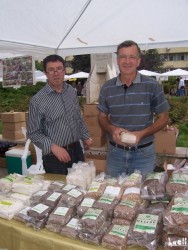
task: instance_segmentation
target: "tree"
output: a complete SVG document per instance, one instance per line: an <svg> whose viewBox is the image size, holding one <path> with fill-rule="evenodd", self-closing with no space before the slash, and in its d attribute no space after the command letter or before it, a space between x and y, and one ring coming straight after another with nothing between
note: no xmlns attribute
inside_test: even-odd
<svg viewBox="0 0 188 250"><path fill-rule="evenodd" d="M43 71L43 63L40 61L35 61L35 69L38 70Z"/></svg>
<svg viewBox="0 0 188 250"><path fill-rule="evenodd" d="M143 69L153 71L158 71L156 72L160 71L163 65L163 63L160 58L160 55L159 55L157 50L155 49L151 49L149 50L144 53L142 53L142 59L141 63L139 67L139 70Z"/></svg>
<svg viewBox="0 0 188 250"><path fill-rule="evenodd" d="M88 54L86 55L78 55L74 56L74 58L72 62L72 66L74 74L75 73L81 71L89 73L90 71L90 55Z"/></svg>

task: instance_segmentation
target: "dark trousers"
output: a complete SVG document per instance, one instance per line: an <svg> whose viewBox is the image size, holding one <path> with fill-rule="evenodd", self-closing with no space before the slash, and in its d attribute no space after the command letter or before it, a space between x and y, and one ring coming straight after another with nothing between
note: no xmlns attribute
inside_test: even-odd
<svg viewBox="0 0 188 250"><path fill-rule="evenodd" d="M67 149L66 149L68 152L70 156L71 160L70 162L66 163L59 161L56 156L52 153L43 156L43 165L46 172L47 173L60 174L67 175L68 171L68 168L71 168L73 163L78 163L78 161L84 161L84 156L82 148L80 144L80 142L76 142L74 145Z"/></svg>

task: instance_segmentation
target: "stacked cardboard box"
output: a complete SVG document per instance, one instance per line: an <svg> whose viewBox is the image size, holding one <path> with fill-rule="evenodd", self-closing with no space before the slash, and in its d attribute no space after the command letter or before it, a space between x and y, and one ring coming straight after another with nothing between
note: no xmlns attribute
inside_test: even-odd
<svg viewBox="0 0 188 250"><path fill-rule="evenodd" d="M22 127L26 127L26 119L25 112L4 112L6 113L1 113L2 127L3 127L2 134L3 139L14 140L24 139L25 137L23 133L22 132Z"/></svg>
<svg viewBox="0 0 188 250"><path fill-rule="evenodd" d="M155 153L162 154L175 154L176 152L176 143L177 137L179 133L179 130L175 127L168 127L156 133L155 134L155 141L154 139L155 147Z"/></svg>
<svg viewBox="0 0 188 250"><path fill-rule="evenodd" d="M85 105L84 106L84 120L86 124L91 136L93 141L92 146L93 147L99 147L103 146L107 143L107 139L104 131L100 126L98 119L98 116L99 112L97 108L97 104L87 104Z"/></svg>

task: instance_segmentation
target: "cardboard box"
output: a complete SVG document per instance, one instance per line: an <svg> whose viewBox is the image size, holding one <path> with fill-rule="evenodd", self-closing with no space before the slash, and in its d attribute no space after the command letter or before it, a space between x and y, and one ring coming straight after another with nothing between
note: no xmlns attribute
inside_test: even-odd
<svg viewBox="0 0 188 250"><path fill-rule="evenodd" d="M2 134L3 139L14 140L26 139L25 138L25 137L21 130L13 131L8 131L3 129Z"/></svg>
<svg viewBox="0 0 188 250"><path fill-rule="evenodd" d="M24 122L14 122L16 123L10 122L3 122L2 125L4 130L8 131L12 131L21 130L22 127L26 127L26 122L22 121Z"/></svg>
<svg viewBox="0 0 188 250"><path fill-rule="evenodd" d="M105 135L100 137L96 136L98 137L93 136L92 139L92 147L99 147L103 146L107 143L107 139Z"/></svg>
<svg viewBox="0 0 188 250"><path fill-rule="evenodd" d="M26 120L25 117L25 112L3 112L5 113L1 113L1 118L2 122L21 122Z"/></svg>
<svg viewBox="0 0 188 250"><path fill-rule="evenodd" d="M93 161L95 165L96 169L96 173L105 172L106 170L106 155L87 155L86 153L85 158L85 160L86 162Z"/></svg>
<svg viewBox="0 0 188 250"><path fill-rule="evenodd" d="M98 107L97 109L98 104L85 104L84 107L84 116L98 116L99 112Z"/></svg>
<svg viewBox="0 0 188 250"><path fill-rule="evenodd" d="M7 150L5 154L6 156L6 166L9 174L11 173L15 173L22 174L22 162L21 158L23 154L24 150L22 149L12 149L8 151ZM31 154L32 153L28 152L27 158L26 160L28 168L30 167L32 163L31 162Z"/></svg>
<svg viewBox="0 0 188 250"><path fill-rule="evenodd" d="M2 168L6 168L6 158L4 157L0 157L0 167Z"/></svg>
<svg viewBox="0 0 188 250"><path fill-rule="evenodd" d="M98 117L96 116L91 117L87 116L88 117L84 117L84 120L88 129L90 133L91 137L96 136L103 136L105 135L105 131L101 128L98 120Z"/></svg>
<svg viewBox="0 0 188 250"><path fill-rule="evenodd" d="M155 137L154 143L155 147L155 153L164 154L175 154L176 150L176 144L177 136L179 131L175 128L174 130L162 130L154 134Z"/></svg>

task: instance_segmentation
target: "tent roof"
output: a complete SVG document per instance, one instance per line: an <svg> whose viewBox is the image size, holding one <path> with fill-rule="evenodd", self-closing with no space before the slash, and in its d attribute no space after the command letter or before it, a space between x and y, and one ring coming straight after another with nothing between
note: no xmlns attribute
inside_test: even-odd
<svg viewBox="0 0 188 250"><path fill-rule="evenodd" d="M139 70L140 73L144 75L151 76L160 76L160 73L155 72L147 70L146 70L142 69L144 70Z"/></svg>
<svg viewBox="0 0 188 250"><path fill-rule="evenodd" d="M161 76L188 76L188 71L180 69L174 69L176 70L169 71L161 74Z"/></svg>
<svg viewBox="0 0 188 250"><path fill-rule="evenodd" d="M188 46L188 35L187 30L188 16L186 11L188 8L188 0L182 0L117 0L56 0L52 1L48 0L1 0L0 17L0 32L1 36L0 41L0 53L2 58L3 53L14 53L32 55L38 58L42 58L49 54L56 53L64 57L70 55L100 53L108 53L115 52L118 44L125 40L134 40L145 50L154 48L177 47L184 47Z"/></svg>

